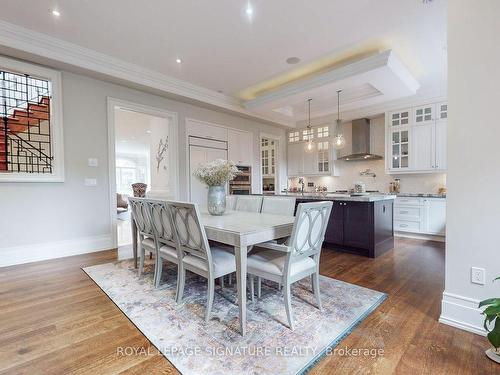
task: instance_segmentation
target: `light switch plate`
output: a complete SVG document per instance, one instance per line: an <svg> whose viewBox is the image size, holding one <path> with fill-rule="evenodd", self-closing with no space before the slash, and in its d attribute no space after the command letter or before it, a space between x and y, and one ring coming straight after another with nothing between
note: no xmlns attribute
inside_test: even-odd
<svg viewBox="0 0 500 375"><path fill-rule="evenodd" d="M85 178L84 183L85 186L97 186L97 179L93 178Z"/></svg>
<svg viewBox="0 0 500 375"><path fill-rule="evenodd" d="M485 285L485 268L471 267L471 282L477 284L481 285Z"/></svg>
<svg viewBox="0 0 500 375"><path fill-rule="evenodd" d="M88 158L88 166L91 167L98 167L98 159L96 158Z"/></svg>

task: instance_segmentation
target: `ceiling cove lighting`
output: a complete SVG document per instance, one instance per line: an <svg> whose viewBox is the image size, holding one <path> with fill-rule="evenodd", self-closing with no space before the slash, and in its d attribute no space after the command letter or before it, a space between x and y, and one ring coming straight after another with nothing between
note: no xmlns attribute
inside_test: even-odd
<svg viewBox="0 0 500 375"><path fill-rule="evenodd" d="M57 10L55 9L51 11L52 15L56 17L58 17L62 14Z"/></svg>
<svg viewBox="0 0 500 375"><path fill-rule="evenodd" d="M337 90L337 118L335 130L335 135L333 139L333 147L338 150L342 149L345 147L346 141L341 131L340 107L340 94L342 90Z"/></svg>
<svg viewBox="0 0 500 375"><path fill-rule="evenodd" d="M306 144L305 145L305 152L307 153L311 153L314 151L315 145L313 141L313 132L311 126L311 104L312 98L308 99L308 118L307 133L307 137L308 139Z"/></svg>

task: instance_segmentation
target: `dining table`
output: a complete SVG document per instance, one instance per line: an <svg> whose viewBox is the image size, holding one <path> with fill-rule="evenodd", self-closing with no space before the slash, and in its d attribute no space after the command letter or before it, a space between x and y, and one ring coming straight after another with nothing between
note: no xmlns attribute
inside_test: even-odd
<svg viewBox="0 0 500 375"><path fill-rule="evenodd" d="M206 208L200 207L202 225L204 226L208 240L214 241L234 247L234 251L236 264L236 273L237 295L239 311L240 333L245 336L246 330L246 305L247 297L246 292L247 288L246 284L247 280L247 255L254 245L291 236L295 216L290 216L253 212L226 210L224 214L217 216L209 214ZM131 220L132 230L134 264L137 268L137 230L133 220Z"/></svg>

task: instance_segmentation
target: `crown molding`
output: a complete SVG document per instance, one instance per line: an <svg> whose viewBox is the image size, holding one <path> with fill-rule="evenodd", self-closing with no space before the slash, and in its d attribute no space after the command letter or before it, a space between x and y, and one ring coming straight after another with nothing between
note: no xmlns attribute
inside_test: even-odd
<svg viewBox="0 0 500 375"><path fill-rule="evenodd" d="M293 124L281 123L247 111L239 100L233 97L165 75L161 73L144 68L140 66L117 59L96 51L13 24L0 20L0 45L15 50L52 60L82 69L101 74L122 81L143 86L169 94L208 104L232 112L279 125L288 127Z"/></svg>

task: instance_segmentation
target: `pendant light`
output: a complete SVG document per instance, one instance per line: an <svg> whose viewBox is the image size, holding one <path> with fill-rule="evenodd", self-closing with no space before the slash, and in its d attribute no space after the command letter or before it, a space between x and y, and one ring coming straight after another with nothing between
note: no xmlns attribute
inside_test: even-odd
<svg viewBox="0 0 500 375"><path fill-rule="evenodd" d="M337 119L336 124L335 135L333 139L333 147L338 150L342 149L345 147L346 141L341 131L340 107L340 94L342 90L337 90Z"/></svg>
<svg viewBox="0 0 500 375"><path fill-rule="evenodd" d="M310 153L314 152L315 145L313 141L313 133L311 130L311 103L312 99L308 99L308 119L307 132L308 140L306 144L305 145L305 152Z"/></svg>

